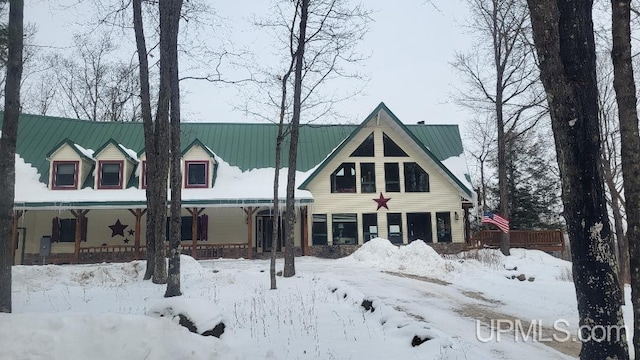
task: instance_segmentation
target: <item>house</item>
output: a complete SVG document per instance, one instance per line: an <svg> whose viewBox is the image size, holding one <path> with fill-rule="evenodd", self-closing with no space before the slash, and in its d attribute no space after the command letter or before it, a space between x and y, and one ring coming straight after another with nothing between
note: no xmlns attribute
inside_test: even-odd
<svg viewBox="0 0 640 360"><path fill-rule="evenodd" d="M459 132L456 125L405 125L382 103L359 125L303 125L300 131L297 174L295 235L296 253L300 255L345 256L373 237L383 237L398 245L421 239L442 250L462 247L469 236L467 214L475 200L469 180ZM146 211L145 180L146 158L142 123L106 123L22 114L20 119L17 148L14 223L15 245L15 263L22 264L111 261L125 261L145 257ZM197 258L228 257L258 257L275 247L280 252L284 246L282 236L272 239L273 211L283 211L286 185L286 168L281 172L279 193L281 206L276 210L272 207L276 124L183 123L181 130L183 186L182 195L182 251Z"/></svg>

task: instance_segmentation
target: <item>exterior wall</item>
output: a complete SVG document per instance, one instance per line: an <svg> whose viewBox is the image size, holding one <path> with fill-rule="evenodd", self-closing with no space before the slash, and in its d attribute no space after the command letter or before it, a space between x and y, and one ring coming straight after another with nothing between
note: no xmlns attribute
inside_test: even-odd
<svg viewBox="0 0 640 360"><path fill-rule="evenodd" d="M127 183L131 176L134 168L134 164L125 157L120 150L116 148L113 144L109 144L98 154L95 157L96 163L96 167L94 171L94 175L95 181L94 188L98 190L99 184L98 185L99 179L98 173L99 169L98 162L101 161L110 161L108 160L124 161L123 178L123 188L126 188Z"/></svg>
<svg viewBox="0 0 640 360"><path fill-rule="evenodd" d="M65 144L56 151L51 155L50 160L50 165L51 165L56 161L79 161L78 188L81 188L88 175L91 170L93 164L86 160L80 157L76 151L71 148L68 144ZM49 188L52 189L53 179L53 167L54 166L49 166Z"/></svg>
<svg viewBox="0 0 640 360"><path fill-rule="evenodd" d="M413 143L411 139L391 128L388 121L381 120L377 125L375 117L370 119L343 149L321 171L308 186L308 190L313 194L314 203L310 213L327 215L328 235L332 230L332 215L338 213L357 213L359 238L358 245L363 243L362 213L378 213L378 236L388 238L387 213L402 213L402 227L403 243L408 243L407 220L407 213L420 212L431 212L432 242L437 243L436 212L450 212L452 242L464 242L463 213L459 191L438 170L436 165ZM404 193L403 162L417 162L429 175L430 192ZM330 175L344 162L356 162L356 193L331 193ZM360 162L375 163L376 193L361 193ZM386 192L384 163L399 163L400 184L401 192ZM387 134L393 141L409 155L408 157L384 157L383 148L383 133ZM372 133L374 133L374 157L350 157L351 153ZM390 200L387 204L390 209L382 208L376 210L378 204L372 200L379 197L381 193ZM332 244L331 235L327 243ZM454 214L458 212L458 221ZM382 112L381 116L388 116Z"/></svg>
<svg viewBox="0 0 640 360"><path fill-rule="evenodd" d="M87 241L81 243L81 247L124 245L135 245L135 233L130 235L129 230L135 230L135 217L128 209L106 210L93 209L86 214L87 222ZM248 231L245 212L240 208L205 208L201 214L206 214L208 218L207 241L198 241L198 243L219 244L246 244L248 240ZM26 228L25 255L31 254L31 258L39 255L40 239L44 236L51 236L52 230L52 219L56 217L60 219L74 219L73 214L67 210L28 210L19 222L19 227ZM74 242L58 242L52 244L51 250L52 254L74 254L75 246ZM295 247L301 247L301 223L298 212L298 218L295 225ZM142 216L140 230L140 241L142 247L146 245L146 215ZM119 220L122 225L127 225L122 235L113 235L113 231L109 226L114 225ZM254 214L252 246L256 249L256 223ZM182 209L182 217L191 216L186 209ZM187 245L191 244L192 240L183 240L182 244Z"/></svg>
<svg viewBox="0 0 640 360"><path fill-rule="evenodd" d="M212 158L208 152L198 145L194 145L194 146L190 148L188 152L183 155L182 159L181 168L183 176L182 184L184 189L186 187L185 180L185 176L186 172L185 167L185 161L204 161L208 162L208 172L207 176L208 182L208 187L212 187L213 179L214 162Z"/></svg>

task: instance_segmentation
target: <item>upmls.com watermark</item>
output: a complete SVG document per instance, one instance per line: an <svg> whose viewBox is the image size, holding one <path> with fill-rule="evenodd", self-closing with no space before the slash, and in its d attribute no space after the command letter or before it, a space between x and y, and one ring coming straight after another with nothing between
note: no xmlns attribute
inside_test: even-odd
<svg viewBox="0 0 640 360"><path fill-rule="evenodd" d="M556 342L579 341L583 342L592 341L600 342L605 341L619 341L628 333L625 325L582 325L577 330L571 329L569 320L559 319L553 322L551 327L545 326L542 320L537 320L525 321L518 319L492 319L488 325L476 319L476 337L479 341L484 343L491 342L499 342L505 337L517 342ZM487 335L485 329L490 329ZM572 330L577 332L572 335Z"/></svg>

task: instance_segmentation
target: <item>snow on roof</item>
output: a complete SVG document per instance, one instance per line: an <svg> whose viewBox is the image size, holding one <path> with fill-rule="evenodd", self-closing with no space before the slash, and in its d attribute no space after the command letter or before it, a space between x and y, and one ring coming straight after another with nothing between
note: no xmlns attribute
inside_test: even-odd
<svg viewBox="0 0 640 360"><path fill-rule="evenodd" d="M40 176L34 167L27 163L16 153L16 175L15 202L18 207L22 205L28 208L30 203L48 203L57 204L61 207L71 202L88 202L103 203L105 207L118 202L146 202L146 193L145 189L131 188L119 190L85 188L78 190L50 190L47 185L39 181ZM239 206L232 201L235 200L250 202L266 202L273 199L273 186L274 168L254 169L243 173L238 167L232 166L218 157L219 161L217 178L212 188L202 189L182 189L182 200L194 203L200 201L204 204L219 201L224 203L229 202L228 206ZM279 183L279 199L285 199L286 189L287 167L280 170ZM295 194L296 200L310 201L313 197L309 191L296 189ZM306 178L306 173L297 172L297 184ZM96 208L101 204L95 204Z"/></svg>
<svg viewBox="0 0 640 360"><path fill-rule="evenodd" d="M137 152L133 151L135 150L130 149L119 143L118 145L122 151L124 151L131 159L138 160Z"/></svg>
<svg viewBox="0 0 640 360"><path fill-rule="evenodd" d="M90 159L93 159L94 150L90 149L86 149L80 145L75 143L74 142L73 146L85 156Z"/></svg>
<svg viewBox="0 0 640 360"><path fill-rule="evenodd" d="M469 173L466 160L463 153L458 156L453 156L441 161L442 163L460 182L472 192L474 199L476 195L473 186L468 179Z"/></svg>

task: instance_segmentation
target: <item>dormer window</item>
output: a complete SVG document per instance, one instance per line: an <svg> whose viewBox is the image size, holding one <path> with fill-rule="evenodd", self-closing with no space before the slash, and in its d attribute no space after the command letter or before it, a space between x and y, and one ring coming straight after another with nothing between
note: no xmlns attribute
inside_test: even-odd
<svg viewBox="0 0 640 360"><path fill-rule="evenodd" d="M98 180L98 189L122 189L124 161L99 161Z"/></svg>
<svg viewBox="0 0 640 360"><path fill-rule="evenodd" d="M78 189L78 173L79 161L53 161L53 177L52 188L56 190L61 189Z"/></svg>
<svg viewBox="0 0 640 360"><path fill-rule="evenodd" d="M209 186L208 179L208 169L209 165L208 161L185 161L185 188L206 188Z"/></svg>

